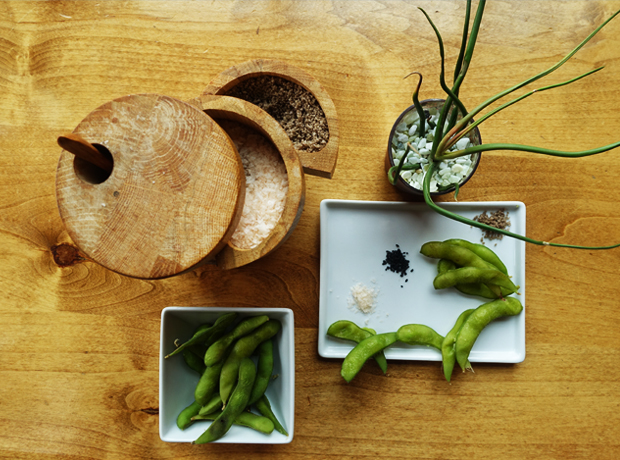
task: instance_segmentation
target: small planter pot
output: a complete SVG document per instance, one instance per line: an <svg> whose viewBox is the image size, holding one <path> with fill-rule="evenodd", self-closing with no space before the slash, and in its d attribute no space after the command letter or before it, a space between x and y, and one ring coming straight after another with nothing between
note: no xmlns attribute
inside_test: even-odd
<svg viewBox="0 0 620 460"><path fill-rule="evenodd" d="M403 124L408 127L414 123L407 123L408 117L412 112L416 113L415 105L411 105L398 117L391 130L385 160L385 168L386 172L401 160L393 158L393 150L402 150L403 142L398 142L398 135L404 140L402 129ZM466 173L458 183L460 188L473 176L479 164L481 155L479 153L470 156L471 163L466 166ZM423 196L422 188L417 188L399 175L398 179L394 185L400 191L418 196ZM438 114L446 100L440 99L428 99L421 102L422 107L432 115ZM468 136L472 145L481 145L480 131L476 127ZM450 193L456 190L456 185L450 185L440 190L431 191L430 195L437 196ZM455 160L450 160L446 163L450 165L463 165ZM412 177L416 172L411 172Z"/></svg>

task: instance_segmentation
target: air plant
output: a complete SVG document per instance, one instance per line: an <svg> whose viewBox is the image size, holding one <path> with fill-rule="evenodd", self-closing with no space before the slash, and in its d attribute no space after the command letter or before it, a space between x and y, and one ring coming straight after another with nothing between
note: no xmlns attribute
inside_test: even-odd
<svg viewBox="0 0 620 460"><path fill-rule="evenodd" d="M441 161L489 151L504 150L523 151L562 157L577 158L601 153L620 146L620 142L589 150L573 152L561 151L516 144L491 143L478 145L455 150L453 146L461 139L486 120L506 108L534 94L569 84L600 71L604 67L599 67L569 80L533 89L522 95L505 103L481 116L482 111L498 100L552 73L564 64L620 12L615 13L589 35L576 47L556 64L544 71L495 95L468 112L459 97L459 89L467 73L473 54L481 23L486 1L480 0L470 32L469 27L471 8L471 0L467 0L467 5L460 51L456 62L452 88L448 87L445 77L445 59L443 41L440 33L427 13L419 7L434 30L438 41L441 60L440 83L446 94L446 100L440 112L429 158L429 166L423 181L423 193L426 204L439 214L459 222L479 228L484 231L492 231L533 244L583 249L607 249L620 247L620 244L596 247L554 243L537 240L460 216L441 207L433 202L430 191L431 177ZM413 102L420 120L420 133L424 132L424 111L418 98L422 77L418 72L412 72L420 77L412 96ZM403 155L398 165L393 166L388 172L388 179L393 185L398 178L407 155ZM458 193L458 185L455 191L455 198ZM479 118L473 121L474 116Z"/></svg>

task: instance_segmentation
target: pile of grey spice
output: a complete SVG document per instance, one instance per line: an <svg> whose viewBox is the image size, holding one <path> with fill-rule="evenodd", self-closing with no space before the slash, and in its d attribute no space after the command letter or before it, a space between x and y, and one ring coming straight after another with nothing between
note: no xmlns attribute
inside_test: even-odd
<svg viewBox="0 0 620 460"><path fill-rule="evenodd" d="M329 139L329 132L327 120L319 103L312 93L296 83L277 76L264 75L247 79L230 89L225 95L244 100L258 106L279 122L297 150L309 152L316 152L321 150L327 143Z"/></svg>

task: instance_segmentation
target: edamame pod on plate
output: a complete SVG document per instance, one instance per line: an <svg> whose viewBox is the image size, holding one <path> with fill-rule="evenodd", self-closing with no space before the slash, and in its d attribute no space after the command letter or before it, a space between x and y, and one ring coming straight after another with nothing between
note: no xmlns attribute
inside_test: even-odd
<svg viewBox="0 0 620 460"><path fill-rule="evenodd" d="M513 297L509 297L505 299L500 299L490 302L484 304L475 309L465 320L456 337L455 347L456 359L463 371L472 368L468 361L469 355L478 337L484 328L492 321L498 318L506 316L515 316L521 313L523 307L519 300Z"/></svg>
<svg viewBox="0 0 620 460"><path fill-rule="evenodd" d="M502 296L499 296L482 283L472 283L470 284L460 283L453 286L458 290L463 293L468 295L481 297L489 299L495 299L507 296L511 294L508 289L500 288ZM440 259L437 266L438 274L442 274L451 270L454 270L458 268L453 262L445 259Z"/></svg>
<svg viewBox="0 0 620 460"><path fill-rule="evenodd" d="M333 323L327 330L327 335L337 338L353 341L357 343L373 335L377 335L375 331L369 328L361 328L351 321L341 320ZM383 352L381 351L373 356L373 357L385 375L387 371L387 361Z"/></svg>
<svg viewBox="0 0 620 460"><path fill-rule="evenodd" d="M396 333L397 340L410 345L422 345L435 348L441 351L441 348L444 338L433 329L425 325L419 324L408 324L400 327Z"/></svg>
<svg viewBox="0 0 620 460"><path fill-rule="evenodd" d="M453 327L446 335L441 346L443 371L447 381L450 382L452 373L456 362L456 357L455 346L456 338L464 322L475 309L468 309L461 313L457 319Z"/></svg>
<svg viewBox="0 0 620 460"><path fill-rule="evenodd" d="M352 349L345 358L342 365L341 374L345 381L350 382L357 374L361 369L366 361L371 357L396 342L397 337L395 332L378 334L365 339Z"/></svg>
<svg viewBox="0 0 620 460"><path fill-rule="evenodd" d="M483 244L473 243L466 240L460 239L450 239L443 242L446 243L464 247L472 251L478 256L487 262L493 265L504 274L508 275L507 268L495 252Z"/></svg>
<svg viewBox="0 0 620 460"><path fill-rule="evenodd" d="M480 269L472 267L464 267L449 271L437 275L433 282L435 289L442 289L455 286L459 284L473 284L480 283L484 284L501 297L503 293L499 289L503 288L509 292L509 294L517 292L519 287L514 284L508 276L495 269Z"/></svg>
<svg viewBox="0 0 620 460"><path fill-rule="evenodd" d="M483 269L490 269L497 270L497 268L492 264L486 261L467 248L452 244L437 241L424 243L420 251L425 256L438 259L445 259L450 260L460 267L471 267Z"/></svg>

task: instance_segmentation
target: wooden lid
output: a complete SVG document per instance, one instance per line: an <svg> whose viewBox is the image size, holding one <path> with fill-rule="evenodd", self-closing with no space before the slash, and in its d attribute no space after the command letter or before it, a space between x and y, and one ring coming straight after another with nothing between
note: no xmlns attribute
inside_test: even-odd
<svg viewBox="0 0 620 460"><path fill-rule="evenodd" d="M60 214L73 241L91 259L111 270L136 278L163 278L181 273L212 257L223 248L236 228L243 207L245 177L240 157L226 133L204 112L184 102L163 95L146 94L127 96L108 102L91 113L73 131L111 157L114 165L111 174L103 176L88 163L63 150L58 165L56 183L57 200Z"/></svg>
<svg viewBox="0 0 620 460"><path fill-rule="evenodd" d="M278 60L259 59L247 61L223 71L211 82L203 92L203 95L226 95L230 90L243 81L251 78L268 75L283 78L300 86L311 93L316 99L325 115L329 132L329 139L326 144L321 150L313 152L296 149L306 174L322 177L331 178L336 167L339 147L339 135L338 120L334 103L327 92L317 80L299 68Z"/></svg>

